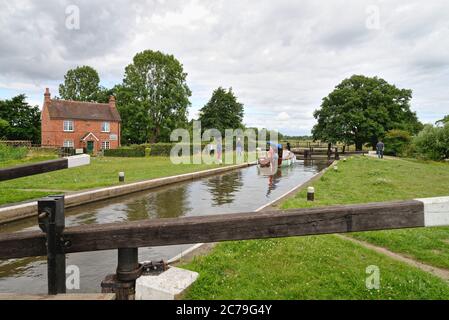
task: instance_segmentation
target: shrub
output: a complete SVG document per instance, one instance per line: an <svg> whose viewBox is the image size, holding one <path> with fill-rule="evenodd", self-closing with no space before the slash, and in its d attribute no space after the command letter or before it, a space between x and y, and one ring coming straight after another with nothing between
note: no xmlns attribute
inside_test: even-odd
<svg viewBox="0 0 449 320"><path fill-rule="evenodd" d="M144 146L136 145L138 146L120 147L122 148L104 150L104 156L115 157L145 157L145 148Z"/></svg>
<svg viewBox="0 0 449 320"><path fill-rule="evenodd" d="M449 158L449 123L447 123L442 127L435 127L431 125L426 125L422 131L415 137L414 142L417 152L421 157L434 160L441 160Z"/></svg>
<svg viewBox="0 0 449 320"><path fill-rule="evenodd" d="M10 147L5 144L0 142L0 161L16 160L24 158L27 154L28 153L28 149L24 147Z"/></svg>
<svg viewBox="0 0 449 320"><path fill-rule="evenodd" d="M394 129L387 132L384 139L385 147L385 154L390 155L397 156L404 155L405 152L412 139L409 132L402 130Z"/></svg>
<svg viewBox="0 0 449 320"><path fill-rule="evenodd" d="M152 145L151 146L150 155L153 156L170 156L170 152L172 148L175 144L171 143L157 143Z"/></svg>
<svg viewBox="0 0 449 320"><path fill-rule="evenodd" d="M151 148L150 155L153 156L170 156L170 153L172 149L177 143L157 143L152 145L151 146L150 150ZM190 154L193 154L193 144L190 144ZM201 146L201 150L203 150L207 144L202 142Z"/></svg>

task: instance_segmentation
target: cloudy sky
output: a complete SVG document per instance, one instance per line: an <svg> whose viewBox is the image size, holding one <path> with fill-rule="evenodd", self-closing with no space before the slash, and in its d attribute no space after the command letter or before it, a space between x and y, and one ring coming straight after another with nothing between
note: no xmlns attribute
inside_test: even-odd
<svg viewBox="0 0 449 320"><path fill-rule="evenodd" d="M183 63L192 91L190 117L196 117L198 111L208 100L213 89L219 86L232 87L245 108L245 124L252 126L268 126L289 134L309 134L314 122L312 114L326 95L343 79L353 74L376 75L402 88L413 89L412 107L423 122L434 122L449 112L449 2L445 0L360 0L304 1L164 0L135 1L109 0L72 0L68 1L0 0L0 100L25 92L31 104L42 104L44 87L50 87L52 94L57 95L57 88L67 70L80 65L89 65L98 70L103 86L110 87L121 82L125 66L130 63L135 53L148 49L158 50L175 55ZM79 26L75 18L79 11Z"/></svg>

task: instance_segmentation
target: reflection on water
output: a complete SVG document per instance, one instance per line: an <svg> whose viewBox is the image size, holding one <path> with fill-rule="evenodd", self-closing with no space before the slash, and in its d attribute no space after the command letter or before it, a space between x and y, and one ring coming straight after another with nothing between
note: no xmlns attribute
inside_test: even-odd
<svg viewBox="0 0 449 320"><path fill-rule="evenodd" d="M259 174L256 166L216 176L159 188L151 190L66 210L66 226L129 221L158 218L173 218L177 217L252 211L282 195L294 187L306 181L314 174L327 166L326 162L306 162L300 161L293 166L280 168L276 175L266 176ZM0 261L0 292L37 293L45 293L47 289L46 278L46 259L41 257L21 259L13 259L6 261ZM106 274L114 273L117 261L116 250L71 254L67 255L67 265L76 265L80 268L81 276L81 292L99 292L101 282ZM169 259L192 245L178 245L161 247L139 248L139 260ZM27 230L38 230L35 219L29 219L0 227L0 232L13 232Z"/></svg>
<svg viewBox="0 0 449 320"><path fill-rule="evenodd" d="M210 193L212 202L212 206L220 206L224 204L228 204L233 202L235 198L235 194L243 187L242 175L242 171L236 171L225 175L221 175L210 178L203 182L207 187L208 192Z"/></svg>

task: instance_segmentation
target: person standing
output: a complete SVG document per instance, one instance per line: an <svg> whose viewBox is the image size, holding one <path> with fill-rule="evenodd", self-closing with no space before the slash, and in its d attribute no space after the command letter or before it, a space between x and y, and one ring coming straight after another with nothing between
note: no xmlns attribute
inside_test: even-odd
<svg viewBox="0 0 449 320"><path fill-rule="evenodd" d="M240 139L241 138L238 138L236 144L236 148L237 156L240 157L242 156L242 143Z"/></svg>
<svg viewBox="0 0 449 320"><path fill-rule="evenodd" d="M223 163L222 162L222 144L221 139L218 139L216 148L217 154L217 159L219 164Z"/></svg>
<svg viewBox="0 0 449 320"><path fill-rule="evenodd" d="M379 159L383 159L384 152L385 146L384 144L380 139L376 146L377 154Z"/></svg>

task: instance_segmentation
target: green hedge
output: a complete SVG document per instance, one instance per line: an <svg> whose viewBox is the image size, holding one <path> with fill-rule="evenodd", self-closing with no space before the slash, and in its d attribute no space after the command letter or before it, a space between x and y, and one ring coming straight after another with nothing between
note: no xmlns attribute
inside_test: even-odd
<svg viewBox="0 0 449 320"><path fill-rule="evenodd" d="M117 157L134 157L157 156L170 156L171 149L178 143L158 143L154 144L150 144L134 145L123 147L116 149L112 149L104 150L104 156ZM201 151L205 148L208 143L203 142L201 145ZM190 151L193 155L193 144L190 144ZM225 147L223 145L223 150Z"/></svg>
<svg viewBox="0 0 449 320"><path fill-rule="evenodd" d="M159 143L151 145L150 152L150 156L170 156L170 152L174 145L175 144L169 143Z"/></svg>
<svg viewBox="0 0 449 320"><path fill-rule="evenodd" d="M122 148L114 149L110 149L104 150L104 156L115 157L145 157L145 146L141 145L143 146L137 145L139 146L120 147Z"/></svg>
<svg viewBox="0 0 449 320"><path fill-rule="evenodd" d="M177 143L155 143L157 144L153 144L149 147L150 149L150 156L170 156L170 153L172 149ZM208 143L202 143L201 146L201 150L203 150L207 144ZM190 154L193 154L193 144L191 144L190 147Z"/></svg>

